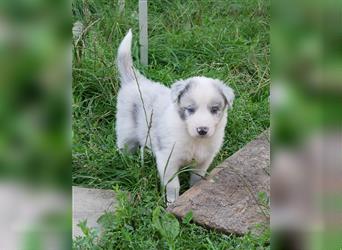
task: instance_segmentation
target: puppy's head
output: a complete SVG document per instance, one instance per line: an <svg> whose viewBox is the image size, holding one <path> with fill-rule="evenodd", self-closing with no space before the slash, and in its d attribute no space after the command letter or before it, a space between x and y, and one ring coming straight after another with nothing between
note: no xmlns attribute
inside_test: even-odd
<svg viewBox="0 0 342 250"><path fill-rule="evenodd" d="M190 136L198 138L204 138L211 137L215 133L217 125L218 125L228 108L232 107L234 98L234 94L232 89L219 80L203 77L195 77L179 81L173 84L171 88L171 96L180 117L186 124L187 129Z"/></svg>

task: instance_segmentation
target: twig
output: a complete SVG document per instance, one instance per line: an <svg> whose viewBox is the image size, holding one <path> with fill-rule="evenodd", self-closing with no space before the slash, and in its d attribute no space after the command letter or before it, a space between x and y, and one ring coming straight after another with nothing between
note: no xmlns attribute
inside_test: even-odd
<svg viewBox="0 0 342 250"><path fill-rule="evenodd" d="M153 108L151 112L150 123L148 122L147 113L144 102L143 97L138 80L133 66L132 67L132 71L137 85L139 94L142 104L144 112L146 124L148 129L147 133L144 147L145 147L147 143L147 140L149 137L150 141L150 145L152 149L152 142L150 134L150 130L152 126L152 122L153 110ZM144 151L142 151L142 162L144 158Z"/></svg>
<svg viewBox="0 0 342 250"><path fill-rule="evenodd" d="M146 147L148 138L150 137L150 144L151 142L150 131L152 126L153 110L152 108L151 112L150 121L148 127L147 134L145 140L144 146L140 149L142 149L141 152L141 164L143 168L144 165L144 148ZM152 143L151 146L152 148Z"/></svg>
<svg viewBox="0 0 342 250"><path fill-rule="evenodd" d="M182 173L189 172L191 172L199 176L203 179L205 179L205 177L204 177L199 174L198 174L193 171L197 170L196 168L184 167L183 168L175 173L170 179L167 184L173 180L176 176Z"/></svg>
<svg viewBox="0 0 342 250"><path fill-rule="evenodd" d="M150 132L152 125L153 112L153 108L151 111L150 120L148 127L147 134L144 145L144 149L145 148L147 144L147 140L150 134ZM152 148L152 145L151 146Z"/></svg>
<svg viewBox="0 0 342 250"><path fill-rule="evenodd" d="M132 67L133 74L138 88L138 90L140 97L142 103L145 116L146 124L148 126L147 112L145 106L145 105L142 94L138 80L133 66Z"/></svg>
<svg viewBox="0 0 342 250"><path fill-rule="evenodd" d="M77 45L80 40L83 36L83 35L87 33L91 26L92 26L102 19L103 18L100 18L96 20L88 25L82 32L79 37L76 41L75 44Z"/></svg>
<svg viewBox="0 0 342 250"><path fill-rule="evenodd" d="M162 190L162 195L164 196L164 200L168 201L166 200L167 198L165 197L165 193L166 185L169 183L165 184L164 181L165 175L170 159L175 147L176 143L174 143L169 155L165 166L162 180L163 185Z"/></svg>
<svg viewBox="0 0 342 250"><path fill-rule="evenodd" d="M169 155L165 166L163 175L163 179L162 179L164 183L164 181L166 170L167 168L172 154L174 150L174 148L176 143L175 142L171 150Z"/></svg>

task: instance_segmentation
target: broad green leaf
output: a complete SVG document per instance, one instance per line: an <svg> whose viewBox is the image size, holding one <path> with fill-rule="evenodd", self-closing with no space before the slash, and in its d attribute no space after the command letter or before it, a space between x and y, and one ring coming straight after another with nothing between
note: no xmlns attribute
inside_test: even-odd
<svg viewBox="0 0 342 250"><path fill-rule="evenodd" d="M167 239L168 238L172 240L175 240L179 233L180 229L179 223L177 219L173 214L169 213L165 213L165 214L162 218L162 224L165 231L167 235Z"/></svg>
<svg viewBox="0 0 342 250"><path fill-rule="evenodd" d="M184 217L182 222L184 223L182 224L189 224L190 220L191 221L193 217L193 213L190 209L189 213L188 211Z"/></svg>
<svg viewBox="0 0 342 250"><path fill-rule="evenodd" d="M160 207L156 207L153 212L152 217L152 222L155 228L161 233L162 227L160 221L160 214L161 210Z"/></svg>

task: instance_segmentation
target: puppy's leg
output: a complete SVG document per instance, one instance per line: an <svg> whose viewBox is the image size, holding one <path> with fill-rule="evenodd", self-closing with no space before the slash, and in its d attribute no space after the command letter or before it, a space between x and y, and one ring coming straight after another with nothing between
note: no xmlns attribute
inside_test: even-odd
<svg viewBox="0 0 342 250"><path fill-rule="evenodd" d="M190 186L192 186L204 177L213 159L213 157L210 157L209 159L203 162L198 164L195 170L194 169L192 174L191 172L190 181Z"/></svg>
<svg viewBox="0 0 342 250"><path fill-rule="evenodd" d="M172 176L174 175L170 176L172 177L168 176L164 179L164 187L166 184L166 196L167 204L170 204L177 200L179 196L180 186L180 184L178 176ZM177 172L176 170L174 174Z"/></svg>
<svg viewBox="0 0 342 250"><path fill-rule="evenodd" d="M168 157L159 153L159 154L156 155L157 159L158 171L160 176L162 187L166 189L166 199L168 204L172 203L173 202L177 199L179 195L180 185L178 176L175 174L177 173L179 169L179 165L176 160L171 157L168 163Z"/></svg>

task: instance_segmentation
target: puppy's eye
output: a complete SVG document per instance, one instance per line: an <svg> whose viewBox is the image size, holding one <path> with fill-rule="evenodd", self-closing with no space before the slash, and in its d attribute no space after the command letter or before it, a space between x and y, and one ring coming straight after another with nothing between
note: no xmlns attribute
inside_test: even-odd
<svg viewBox="0 0 342 250"><path fill-rule="evenodd" d="M195 112L195 108L191 107L186 107L185 109L189 114L193 114Z"/></svg>
<svg viewBox="0 0 342 250"><path fill-rule="evenodd" d="M211 107L210 112L213 114L217 114L219 110L219 107L215 106L213 107Z"/></svg>

